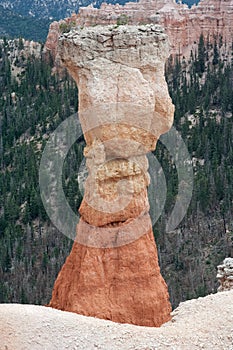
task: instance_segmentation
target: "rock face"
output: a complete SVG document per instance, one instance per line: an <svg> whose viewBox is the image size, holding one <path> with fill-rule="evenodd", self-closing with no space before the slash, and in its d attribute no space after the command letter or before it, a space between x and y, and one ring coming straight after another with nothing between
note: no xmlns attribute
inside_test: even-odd
<svg viewBox="0 0 233 350"><path fill-rule="evenodd" d="M53 58L54 59L55 59L57 52L57 46L58 40L60 33L60 27L58 22L56 21L55 21L51 23L46 41L46 52L51 54Z"/></svg>
<svg viewBox="0 0 233 350"><path fill-rule="evenodd" d="M102 4L100 11L90 7L80 8L80 13L77 18L77 23L81 25L92 25L96 23L106 24L109 23L115 23L125 19L120 16L124 15L129 24L150 23L160 23L164 28L169 37L171 44L171 52L174 54L185 54L188 48L189 53L191 48L199 39L201 33L212 42L221 36L223 40L231 44L232 41L233 29L231 24L233 19L233 4L232 0L201 0L198 4L189 9L186 4L178 3L174 0L141 0L137 3L128 3L123 6Z"/></svg>
<svg viewBox="0 0 233 350"><path fill-rule="evenodd" d="M78 225L76 240L71 253L59 274L55 284L51 301L49 305L56 308L120 322L149 326L159 326L170 319L171 308L166 284L160 273L156 247L152 231L147 193L147 187L149 183L148 164L146 153L154 149L159 136L167 131L172 125L174 109L169 96L164 76L164 64L169 52L167 37L158 24L144 26L105 26L87 27L78 31L73 31L63 35L59 41L59 54L61 60L76 81L79 88L79 115L87 145L84 153L89 174L85 184L85 193L80 209L81 219Z"/></svg>
<svg viewBox="0 0 233 350"><path fill-rule="evenodd" d="M128 3L123 6L102 4L99 10L90 6L85 8L81 8L79 14L72 17L72 22L79 26L92 26L98 24L104 25L118 23L138 24L155 23L160 23L164 28L169 37L171 45L171 53L185 55L189 58L191 48L195 51L201 32L205 36L203 37L213 43L215 39L222 38L223 43L226 42L228 46L232 44L233 28L232 24L233 16L233 4L232 0L201 0L198 5L194 5L189 9L187 5L178 3L174 0L141 0L136 3ZM45 46L49 50L56 51L57 42L53 42L53 46L51 48L51 33L54 37L54 27L52 23L47 42ZM71 19L64 20L69 23Z"/></svg>
<svg viewBox="0 0 233 350"><path fill-rule="evenodd" d="M233 290L233 258L226 258L223 262L223 264L218 266L217 276L218 282L219 280L220 285L218 289L219 292L231 290Z"/></svg>
<svg viewBox="0 0 233 350"><path fill-rule="evenodd" d="M168 300L167 287L159 271L156 249L153 238L152 232L150 231L131 244L112 249L92 248L82 245L75 242L71 253L61 271L55 285L52 299L49 305L54 308L69 311L88 316L93 316L117 322L148 326L159 326L170 319L170 313L171 309Z"/></svg>

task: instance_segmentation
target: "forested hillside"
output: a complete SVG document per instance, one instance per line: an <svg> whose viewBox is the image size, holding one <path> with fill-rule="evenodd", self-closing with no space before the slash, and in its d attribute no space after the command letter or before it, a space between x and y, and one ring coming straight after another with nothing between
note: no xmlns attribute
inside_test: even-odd
<svg viewBox="0 0 233 350"><path fill-rule="evenodd" d="M12 301L17 302L44 303L49 300L54 278L70 249L71 243L61 235L51 226L44 210L40 197L38 178L38 169L41 153L49 135L60 123L64 119L76 111L77 107L77 92L74 83L66 75L63 80L55 75L51 75L51 64L45 63L41 57L37 58L30 56L26 58L23 50L19 51L18 57L10 56L13 44L5 40L1 45L0 52L0 107L1 127L0 190L0 214L0 302ZM75 178L72 173L78 164L74 161L64 171L65 178L69 173L69 179L65 185L69 194L68 195L74 205L79 206L78 194ZM77 145L73 147L79 154L81 146ZM16 47L23 44L20 40L15 43ZM75 189L74 193L70 192L70 187ZM72 159L72 150L69 155Z"/></svg>
<svg viewBox="0 0 233 350"><path fill-rule="evenodd" d="M233 171L233 122L232 118L233 106L233 64L232 47L222 43L221 37L213 45L204 41L203 36L201 36L195 51L190 53L190 60L185 60L181 57L168 61L166 72L170 94L176 107L174 125L181 132L193 161L194 179L194 185L192 199L188 212L181 225L175 232L162 234L164 217L157 226L156 231L160 233L157 240L160 250L163 275L169 284L170 293L173 304L177 304L177 298L181 300L205 295L216 290L216 267L225 256L233 256L233 183L232 179ZM169 205L177 196L176 176L172 163L167 162L170 169L168 183L169 189L166 213L170 213ZM156 151L162 162L166 164L166 152L162 147Z"/></svg>
<svg viewBox="0 0 233 350"><path fill-rule="evenodd" d="M1 20L0 25L0 37L15 38L21 37L29 40L40 41L45 41L47 34L50 22L48 19L41 19L35 18L31 16L23 16L10 10L0 6L0 16Z"/></svg>
<svg viewBox="0 0 233 350"><path fill-rule="evenodd" d="M182 135L193 161L194 173L194 187L192 201L186 217L177 229L170 233L165 233L165 222L175 202L177 194L177 173L173 162L164 146L160 143L155 153L166 175L168 192L164 213L154 227L154 231L157 242L162 272L169 286L172 304L176 305L183 300L216 291L216 266L225 257L233 254L233 220L232 215L233 179L233 125L232 121L233 101L233 81L232 52L219 38L213 46L201 37L196 51L191 53L190 59L185 61L181 56L167 61L166 74L171 96L176 107L175 125ZM45 304L49 302L55 278L71 248L72 242L52 226L45 212L41 201L38 180L38 170L41 154L51 132L65 119L77 110L77 90L73 81L66 74L62 78L52 73L52 62L46 62L41 56L25 55L21 40L15 41L18 51L17 57L10 55L12 44L5 40L0 43L0 138L0 302L15 302L39 304ZM71 206L76 213L81 201L77 178L78 169L81 161L84 141L80 140L71 148L63 169L63 182L65 191Z"/></svg>

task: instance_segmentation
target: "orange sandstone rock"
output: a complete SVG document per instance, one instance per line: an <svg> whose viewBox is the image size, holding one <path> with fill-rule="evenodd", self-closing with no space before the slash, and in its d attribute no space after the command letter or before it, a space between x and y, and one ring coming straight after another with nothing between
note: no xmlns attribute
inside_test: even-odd
<svg viewBox="0 0 233 350"><path fill-rule="evenodd" d="M170 319L171 308L166 285L160 273L155 243L153 237L151 230L132 243L115 248L92 248L75 242L70 255L67 259L55 283L53 294L50 306L63 310L74 312L88 316L93 316L118 322L125 323L130 323L143 326L153 326L157 327Z"/></svg>

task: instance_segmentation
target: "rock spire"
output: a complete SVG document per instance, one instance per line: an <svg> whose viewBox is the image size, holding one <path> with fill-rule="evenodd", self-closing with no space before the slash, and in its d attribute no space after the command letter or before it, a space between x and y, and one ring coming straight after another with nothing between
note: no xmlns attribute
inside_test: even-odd
<svg viewBox="0 0 233 350"><path fill-rule="evenodd" d="M156 245L154 240L149 212L147 189L149 182L147 152L155 149L158 138L172 126L174 107L169 96L164 74L164 65L169 53L168 39L159 25L128 26L104 26L87 27L64 34L59 41L58 51L60 59L77 83L79 90L79 115L86 142L85 154L88 171L88 177L85 184L85 193L80 209L81 218L77 227L77 236L70 254L56 280L50 305L55 308L124 323L148 326L159 326L170 319L171 308L166 284L160 273Z"/></svg>

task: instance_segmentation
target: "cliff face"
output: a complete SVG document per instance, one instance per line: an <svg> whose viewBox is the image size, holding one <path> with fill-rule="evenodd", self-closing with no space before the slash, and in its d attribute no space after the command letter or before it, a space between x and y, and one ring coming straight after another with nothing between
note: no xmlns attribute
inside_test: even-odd
<svg viewBox="0 0 233 350"><path fill-rule="evenodd" d="M160 273L156 247L152 231L147 194L147 187L149 183L148 166L146 153L154 149L159 136L172 126L174 108L171 102L164 76L164 64L169 52L167 38L160 26L148 25L146 26L121 26L89 27L63 35L60 39L58 52L61 60L76 81L79 88L79 115L87 145L84 152L87 159L88 175L85 185L85 193L80 209L81 219L77 228L77 236L71 253L56 280L50 306L60 309L120 322L149 326L158 326L170 319L171 307L168 298L167 287Z"/></svg>
<svg viewBox="0 0 233 350"><path fill-rule="evenodd" d="M171 45L171 53L178 54L189 55L191 49L199 39L201 33L212 42L215 38L220 37L230 45L232 41L233 32L233 28L231 24L233 19L233 4L232 0L202 0L191 8L184 4L177 4L175 0L159 0L155 1L141 0L137 3L128 3L124 6L102 4L99 10L90 6L85 8L81 8L79 14L72 18L73 23L79 26L92 26L98 24L104 25L118 23L138 24L155 23L160 23L164 28L169 37ZM54 52L57 44L54 42L53 48L49 43L48 48ZM66 22L69 23L70 19L66 19ZM51 29L53 32L53 23Z"/></svg>

